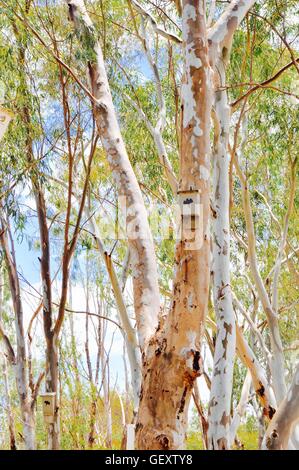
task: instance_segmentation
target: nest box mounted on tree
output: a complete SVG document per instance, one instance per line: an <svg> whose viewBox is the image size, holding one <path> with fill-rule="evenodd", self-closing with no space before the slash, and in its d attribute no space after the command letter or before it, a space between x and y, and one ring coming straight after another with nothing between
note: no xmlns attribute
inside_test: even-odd
<svg viewBox="0 0 299 470"><path fill-rule="evenodd" d="M12 118L13 117L13 113L10 111L0 106L0 140L2 139L7 129L8 125Z"/></svg>
<svg viewBox="0 0 299 470"><path fill-rule="evenodd" d="M178 199L179 207L181 218L181 230L182 238L186 240L186 249L196 249L200 248L199 244L202 240L202 215L200 197L200 190L187 190L183 191L178 191Z"/></svg>
<svg viewBox="0 0 299 470"><path fill-rule="evenodd" d="M42 399L43 403L43 409L44 421L47 423L54 423L55 405L55 401L56 393L54 392L46 392L40 395Z"/></svg>

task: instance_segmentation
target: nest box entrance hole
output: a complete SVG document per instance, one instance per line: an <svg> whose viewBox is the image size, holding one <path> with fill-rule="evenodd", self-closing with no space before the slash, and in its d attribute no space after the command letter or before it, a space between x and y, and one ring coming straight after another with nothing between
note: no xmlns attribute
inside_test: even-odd
<svg viewBox="0 0 299 470"><path fill-rule="evenodd" d="M44 420L47 423L54 423L55 408L56 394L55 392L47 392L40 395L42 399Z"/></svg>

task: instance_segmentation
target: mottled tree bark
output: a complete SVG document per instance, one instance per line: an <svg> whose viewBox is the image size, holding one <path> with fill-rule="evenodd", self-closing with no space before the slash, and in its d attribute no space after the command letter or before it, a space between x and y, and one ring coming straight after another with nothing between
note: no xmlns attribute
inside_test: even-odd
<svg viewBox="0 0 299 470"><path fill-rule="evenodd" d="M214 367L211 388L209 411L209 425L208 436L210 449L227 449L229 445L230 413L236 338L235 325L230 278L230 228L229 211L230 207L229 168L229 160L228 147L230 123L230 110L228 102L227 92L224 88L226 84L226 69L229 59L234 32L248 11L255 2L254 0L244 1L234 0L209 32L210 61L214 71L215 100L214 107L214 188L213 211L213 264L212 271L215 313L217 321L217 334L214 358Z"/></svg>
<svg viewBox="0 0 299 470"><path fill-rule="evenodd" d="M215 128L214 133L215 137L214 160L214 188L213 211L213 258L212 273L215 311L217 320L217 333L214 358L214 367L211 388L209 411L209 426L208 435L209 449L227 449L229 445L228 435L230 427L230 413L236 338L235 325L235 317L233 309L230 276L230 242L229 209L229 169L228 146L230 114L226 91L215 90ZM223 58L217 65L219 76L218 86L225 86L225 72Z"/></svg>
<svg viewBox="0 0 299 470"><path fill-rule="evenodd" d="M200 201L200 213L196 222L193 217L182 216L181 233L176 248L174 290L171 310L165 320L161 320L157 333L151 340L147 355L143 356L143 381L136 430L136 448L141 449L183 449L187 422L187 414L194 381L201 371L201 362L200 351L208 300L210 264L209 225L210 199L209 189L210 161L209 157L211 100L211 80L208 53L207 34L205 20L204 1L194 1L188 0L183 2L182 26L183 30L183 50L185 65L185 75L182 87L182 124L179 192L185 204Z"/></svg>
<svg viewBox="0 0 299 470"><path fill-rule="evenodd" d="M273 399L270 392L270 388L264 371L256 357L248 344L245 339L242 331L239 326L236 326L236 346L238 354L240 358L245 366L250 371L252 379L253 386L256 392L258 398L263 408L263 413L268 419L272 419L276 408L276 404Z"/></svg>
<svg viewBox="0 0 299 470"><path fill-rule="evenodd" d="M195 243L192 245L184 232L186 217L182 218L182 235L176 249L176 269L172 307L168 316L160 321L157 332L153 336L158 315L158 302L157 273L153 247L140 190L127 156L115 114L101 50L92 22L86 10L83 0L67 1L71 19L75 25L78 36L83 46L85 41L92 46L89 51L88 71L95 115L99 132L120 194L125 196L131 210L127 220L139 234L129 239L134 281L134 300L139 338L143 353L143 381L136 433L136 444L139 449L154 449L183 448L188 406L194 381L200 370L200 349L208 298L209 276L209 217L210 205L209 194L210 164L209 160L211 101L211 65L218 66L226 59L230 49L234 32L254 1L233 1L208 33L205 22L205 1L183 1L183 50L185 62L185 75L182 87L182 125L180 178L178 186L178 197L182 204L199 202L201 227L195 227L195 213L190 218L189 234L193 233ZM218 264L222 268L216 281L219 328L217 355L222 347L229 356L229 366L223 390L216 383L214 392L227 396L225 408L230 401L232 369L235 339L229 276L229 258L228 207L227 200L228 189L226 172L228 165L226 151L229 119L225 93L219 93L221 103L218 108L221 130L227 131L218 148L219 158L215 168L219 178L219 185L223 191L218 200L223 199L224 218L220 217L216 231L222 244ZM224 413L226 424L218 440L222 449L228 429L229 411ZM222 309L225 305L225 320L220 313Z"/></svg>

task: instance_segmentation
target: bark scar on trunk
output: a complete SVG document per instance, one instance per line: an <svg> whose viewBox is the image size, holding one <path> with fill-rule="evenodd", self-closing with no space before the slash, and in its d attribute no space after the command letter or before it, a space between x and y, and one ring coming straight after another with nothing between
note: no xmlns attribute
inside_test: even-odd
<svg viewBox="0 0 299 470"><path fill-rule="evenodd" d="M193 369L194 371L199 373L200 374L202 373L202 369L203 363L200 353L200 351L193 351L194 356L193 361Z"/></svg>

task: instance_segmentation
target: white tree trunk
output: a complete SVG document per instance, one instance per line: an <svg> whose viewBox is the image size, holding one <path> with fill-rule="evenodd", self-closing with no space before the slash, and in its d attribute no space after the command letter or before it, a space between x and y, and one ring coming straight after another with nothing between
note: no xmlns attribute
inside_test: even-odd
<svg viewBox="0 0 299 470"><path fill-rule="evenodd" d="M105 345L106 325L104 320L102 320L101 336L100 340L101 346L101 351L100 355L102 375L102 379L104 399L104 407L105 413L106 423L105 444L108 449L112 449L112 413L110 396L109 375L109 360L106 356Z"/></svg>
<svg viewBox="0 0 299 470"><path fill-rule="evenodd" d="M148 222L147 215L141 191L126 151L125 145L122 137L111 95L102 52L94 26L88 14L83 0L65 0L69 8L70 18L74 22L82 47L86 47L86 42L93 45L86 51L89 55L88 72L91 92L95 99L93 106L98 132L107 155L114 180L119 191L119 195L126 201L123 209L125 213L127 234L131 255L131 261L133 274L134 302L139 339L139 343L142 349L145 349L151 336L157 327L160 302L157 268L153 241Z"/></svg>
<svg viewBox="0 0 299 470"><path fill-rule="evenodd" d="M209 51L210 61L214 71L215 93L214 163L213 238L213 265L212 269L214 284L214 303L217 322L217 334L214 358L214 367L211 388L209 411L209 421L208 440L210 449L227 449L229 445L230 414L233 379L233 373L236 339L235 326L230 279L230 231L229 208L230 195L229 186L229 167L228 146L230 123L230 111L226 89L222 89L226 84L226 75L225 71L229 58L234 32L248 11L255 2L254 0L243 1L235 0L225 11L209 32Z"/></svg>
<svg viewBox="0 0 299 470"><path fill-rule="evenodd" d="M230 276L230 250L229 189L229 167L228 146L230 114L226 91L217 90L215 94L215 106L216 122L215 129L214 170L213 228L213 263L212 267L214 304L217 321L217 334L214 358L214 367L211 385L209 412L209 418L208 441L210 449L227 449L229 445L230 413L236 339L235 324L235 317L233 309ZM223 61L218 61L217 68L220 80L220 86L225 86L225 72Z"/></svg>

